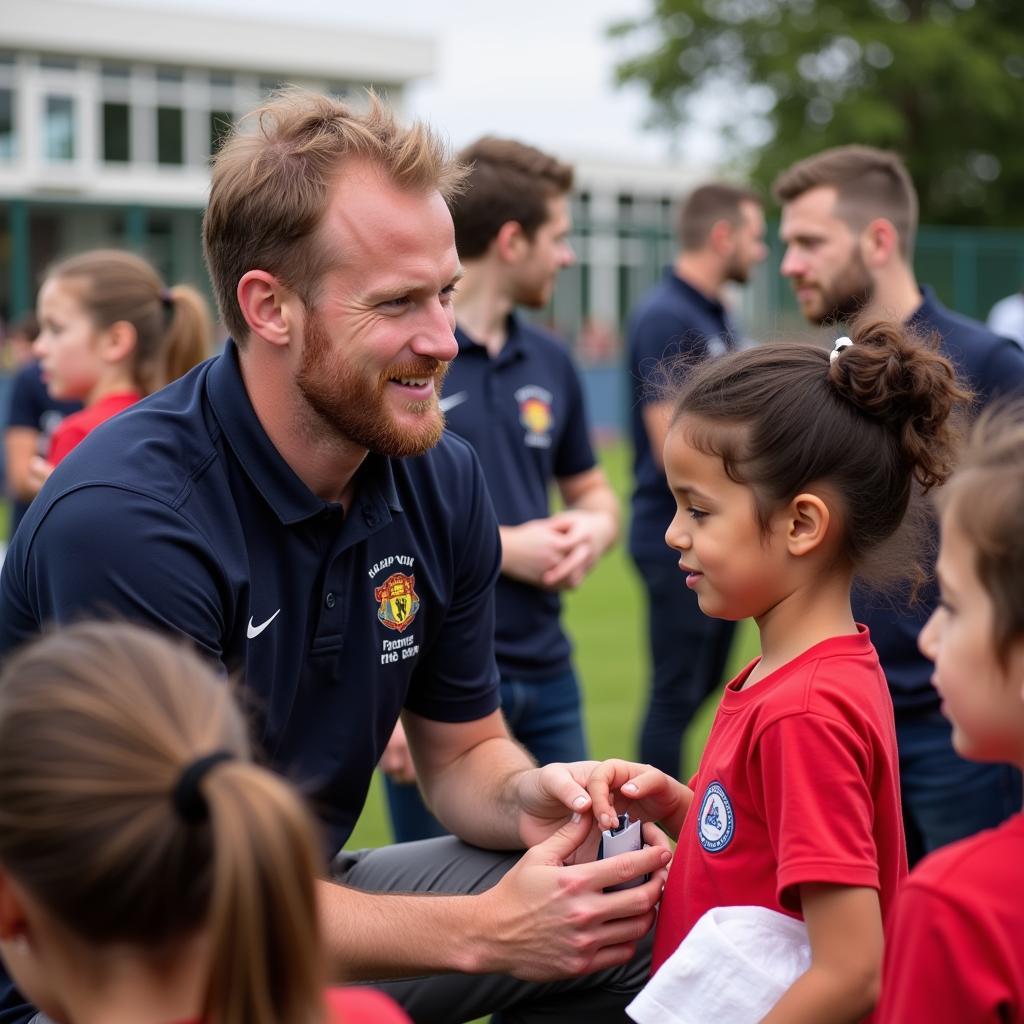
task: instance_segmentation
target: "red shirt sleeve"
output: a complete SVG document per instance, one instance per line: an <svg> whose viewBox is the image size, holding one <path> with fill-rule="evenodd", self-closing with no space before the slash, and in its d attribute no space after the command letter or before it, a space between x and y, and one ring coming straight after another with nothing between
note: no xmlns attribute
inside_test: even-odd
<svg viewBox="0 0 1024 1024"><path fill-rule="evenodd" d="M820 714L809 712L784 717L767 726L755 744L753 777L764 787L759 801L765 810L766 822L777 865L777 894L782 908L800 912L799 884L818 883L879 888L878 856L872 828L875 810L868 781L870 773L869 754L864 743L847 724Z"/></svg>
<svg viewBox="0 0 1024 1024"><path fill-rule="evenodd" d="M1004 958L993 936L985 928L977 913L912 878L900 891L886 935L882 993L876 1014L878 1024L925 1020L932 1024L995 1024L1018 1019L1019 1010L1011 987L1001 975L997 966Z"/></svg>
<svg viewBox="0 0 1024 1024"><path fill-rule="evenodd" d="M74 417L68 417L59 424L51 437L47 461L55 466L81 442L88 433L74 422Z"/></svg>
<svg viewBox="0 0 1024 1024"><path fill-rule="evenodd" d="M325 994L325 999L328 1009L328 1024L411 1024L410 1019L401 1007L385 994L374 989L361 987L331 988Z"/></svg>

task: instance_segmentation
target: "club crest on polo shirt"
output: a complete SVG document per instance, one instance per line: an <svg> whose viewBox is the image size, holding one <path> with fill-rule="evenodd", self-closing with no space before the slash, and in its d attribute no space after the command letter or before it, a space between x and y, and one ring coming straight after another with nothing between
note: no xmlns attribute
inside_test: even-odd
<svg viewBox="0 0 1024 1024"><path fill-rule="evenodd" d="M726 848L733 837L735 824L732 806L724 787L718 781L713 781L708 786L703 796L697 822L697 835L701 846L710 853L720 852Z"/></svg>
<svg viewBox="0 0 1024 1024"><path fill-rule="evenodd" d="M374 563L368 572L369 579L374 582L372 593L377 606L377 620L391 633L403 634L412 626L420 607L420 599L415 588L415 575L410 572L402 572L402 568L412 569L416 558L410 555L390 555ZM417 656L420 648L413 633L399 638L387 638L382 641L381 664L395 663Z"/></svg>
<svg viewBox="0 0 1024 1024"><path fill-rule="evenodd" d="M520 422L526 430L524 441L527 446L541 448L549 448L552 442L551 431L553 423L552 406L552 394L544 388L531 385L520 388L513 393L518 405Z"/></svg>

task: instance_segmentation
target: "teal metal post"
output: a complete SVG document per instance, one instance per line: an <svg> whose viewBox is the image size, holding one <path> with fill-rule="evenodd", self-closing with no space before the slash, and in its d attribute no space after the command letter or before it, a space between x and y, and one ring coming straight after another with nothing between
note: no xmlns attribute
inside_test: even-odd
<svg viewBox="0 0 1024 1024"><path fill-rule="evenodd" d="M31 269L30 216L28 204L23 200L12 200L9 206L9 219L11 238L11 263L10 270L11 320L19 317L31 309L33 302L31 283L32 274Z"/></svg>

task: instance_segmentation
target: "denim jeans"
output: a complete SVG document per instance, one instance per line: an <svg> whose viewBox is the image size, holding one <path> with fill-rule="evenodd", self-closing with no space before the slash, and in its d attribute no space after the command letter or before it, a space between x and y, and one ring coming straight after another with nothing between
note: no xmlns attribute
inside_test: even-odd
<svg viewBox="0 0 1024 1024"><path fill-rule="evenodd" d="M920 715L897 716L896 725L904 822L910 865L914 864L926 854L939 847L997 825L1022 808L1021 772L1010 765L967 761L959 757L953 749L950 724L937 709Z"/></svg>
<svg viewBox="0 0 1024 1024"><path fill-rule="evenodd" d="M735 629L735 622L708 617L700 610L695 593L687 589L682 575L675 563L662 560L637 560L636 565L646 588L651 675L648 702L640 733L639 759L674 777L679 778L683 735L703 702L721 684Z"/></svg>
<svg viewBox="0 0 1024 1024"><path fill-rule="evenodd" d="M587 746L583 728L579 687L575 672L570 672L544 680L500 679L502 709L511 732L540 765L558 761L575 761L587 758ZM416 785L396 783L385 777L385 788L395 842L401 843L444 835L446 831L425 806Z"/></svg>

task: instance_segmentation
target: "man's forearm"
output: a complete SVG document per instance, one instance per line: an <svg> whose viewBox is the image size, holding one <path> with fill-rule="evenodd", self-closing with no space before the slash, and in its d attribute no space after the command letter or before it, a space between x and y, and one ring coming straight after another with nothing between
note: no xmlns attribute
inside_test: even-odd
<svg viewBox="0 0 1024 1024"><path fill-rule="evenodd" d="M520 806L517 797L516 781L521 774L535 766L528 754L518 743L507 737L492 737L478 744L442 770L435 773L425 788L428 803L436 816L452 833L467 842L489 849L517 849L523 846L519 828Z"/></svg>
<svg viewBox="0 0 1024 1024"><path fill-rule="evenodd" d="M416 895L369 893L328 882L317 885L321 924L332 977L340 981L367 981L445 972L479 973L487 969L485 944L480 934L480 916L477 897L462 895ZM444 936L444 942L433 941L432 937Z"/></svg>

